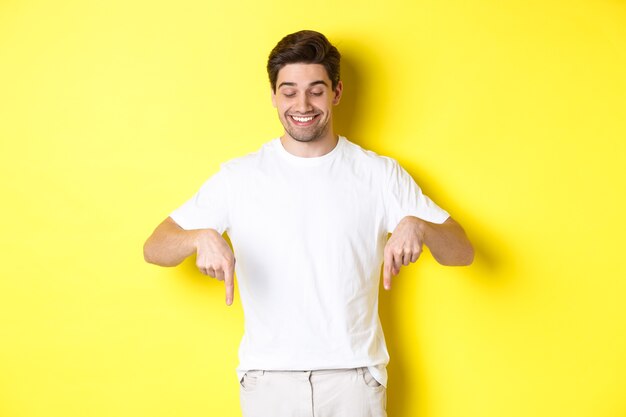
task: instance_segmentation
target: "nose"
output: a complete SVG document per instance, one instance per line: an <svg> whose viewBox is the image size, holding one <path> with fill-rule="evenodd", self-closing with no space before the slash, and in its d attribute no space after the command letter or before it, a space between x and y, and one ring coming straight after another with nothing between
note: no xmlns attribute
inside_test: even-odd
<svg viewBox="0 0 626 417"><path fill-rule="evenodd" d="M299 113L304 114L309 112L313 110L313 108L309 100L309 98L307 94L300 94L294 107L294 110Z"/></svg>

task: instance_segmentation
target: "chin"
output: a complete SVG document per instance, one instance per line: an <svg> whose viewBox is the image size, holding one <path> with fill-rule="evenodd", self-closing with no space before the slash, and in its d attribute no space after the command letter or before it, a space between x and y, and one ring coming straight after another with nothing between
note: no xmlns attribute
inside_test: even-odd
<svg viewBox="0 0 626 417"><path fill-rule="evenodd" d="M290 129L284 129L289 135L290 137L299 142L312 142L322 137L327 133L327 129L318 130L311 132L307 134L298 134L297 129L292 129L290 125Z"/></svg>
<svg viewBox="0 0 626 417"><path fill-rule="evenodd" d="M309 137L300 137L290 134L291 137L295 140L299 142L311 142L320 137L319 136Z"/></svg>

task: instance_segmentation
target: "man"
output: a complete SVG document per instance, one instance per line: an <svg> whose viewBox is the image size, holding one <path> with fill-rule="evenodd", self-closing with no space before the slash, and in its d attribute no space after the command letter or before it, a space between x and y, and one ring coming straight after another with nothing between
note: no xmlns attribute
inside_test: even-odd
<svg viewBox="0 0 626 417"><path fill-rule="evenodd" d="M285 36L270 53L267 67L272 90L272 102L284 127L284 134L262 146L257 152L227 162L198 192L157 227L143 247L146 261L172 267L195 253L200 272L226 282L226 305L233 303L234 273L236 269L246 326L239 352L240 397L244 417L321 416L386 416L386 365L389 359L378 314L378 289L382 263L384 288L388 289L401 267L417 260L425 243L437 261L445 265L467 265L473 261L473 249L460 225L422 193L413 180L395 160L375 154L334 133L332 108L340 102L343 86L339 78L340 54L321 33L305 30ZM221 235L226 231L230 237L234 253Z"/></svg>

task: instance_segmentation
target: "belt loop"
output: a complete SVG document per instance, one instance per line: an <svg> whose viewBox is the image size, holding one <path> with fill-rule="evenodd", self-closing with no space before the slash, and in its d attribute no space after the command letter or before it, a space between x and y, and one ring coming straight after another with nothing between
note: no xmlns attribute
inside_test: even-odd
<svg viewBox="0 0 626 417"><path fill-rule="evenodd" d="M360 368L356 368L358 376L361 377L362 377L364 373L364 368L362 367L358 367Z"/></svg>

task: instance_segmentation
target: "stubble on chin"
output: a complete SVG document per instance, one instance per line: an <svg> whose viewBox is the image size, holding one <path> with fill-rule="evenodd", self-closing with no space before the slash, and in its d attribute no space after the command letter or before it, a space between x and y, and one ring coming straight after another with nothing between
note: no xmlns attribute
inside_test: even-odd
<svg viewBox="0 0 626 417"><path fill-rule="evenodd" d="M292 125L287 118L286 120L283 124L286 132L288 133L290 137L299 142L311 142L323 136L326 132L328 128L328 123L321 125L317 126L314 130L310 131L298 131L298 128ZM288 118L290 116L285 116Z"/></svg>
<svg viewBox="0 0 626 417"><path fill-rule="evenodd" d="M291 129L286 131L287 132L291 138L299 142L309 142L313 141L322 135L318 134L320 133L314 132L308 135L305 135L299 134Z"/></svg>

